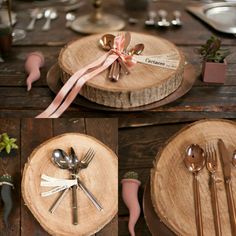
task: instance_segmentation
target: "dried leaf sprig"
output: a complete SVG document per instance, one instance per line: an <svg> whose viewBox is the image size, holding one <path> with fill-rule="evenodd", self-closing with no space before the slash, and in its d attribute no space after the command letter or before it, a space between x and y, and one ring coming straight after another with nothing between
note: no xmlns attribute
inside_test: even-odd
<svg viewBox="0 0 236 236"><path fill-rule="evenodd" d="M8 154L10 153L12 149L18 149L18 145L16 143L17 139L13 138L10 138L8 134L6 133L4 133L0 135L0 152L4 150L6 150L7 155Z"/></svg>

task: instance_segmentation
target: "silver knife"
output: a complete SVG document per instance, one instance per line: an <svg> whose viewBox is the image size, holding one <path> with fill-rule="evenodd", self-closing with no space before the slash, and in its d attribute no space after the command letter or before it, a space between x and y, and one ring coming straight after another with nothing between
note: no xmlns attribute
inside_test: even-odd
<svg viewBox="0 0 236 236"><path fill-rule="evenodd" d="M222 164L223 168L223 172L225 185L227 198L228 207L230 219L232 235L236 235L236 217L235 206L233 196L231 180L231 158L225 145L223 141L224 140L219 139L218 142L218 147Z"/></svg>

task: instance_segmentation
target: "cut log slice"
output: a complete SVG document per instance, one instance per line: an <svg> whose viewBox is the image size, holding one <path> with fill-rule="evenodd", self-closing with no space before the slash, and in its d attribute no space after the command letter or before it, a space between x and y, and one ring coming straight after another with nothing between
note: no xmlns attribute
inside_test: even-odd
<svg viewBox="0 0 236 236"><path fill-rule="evenodd" d="M127 76L122 75L118 82L113 82L108 79L108 70L105 70L94 78L87 82L80 92L81 95L93 102L111 107L122 108L127 108L136 107L152 103L161 100L175 91L180 85L183 78L184 66L185 60L183 54L179 51L175 45L164 39L144 34L136 33L131 33L132 38L129 48L130 48L139 43L144 43L145 47L142 55L153 55L171 53L176 53L176 60L178 60L178 65L176 70L138 63L130 69L131 73ZM59 58L59 65L61 69L61 73L62 81L65 83L71 75L72 75L78 70L89 64L97 59L106 52L99 46L98 42L102 35L103 34L99 34L80 39L72 42L67 45L61 50ZM115 36L118 33L114 33Z"/></svg>
<svg viewBox="0 0 236 236"><path fill-rule="evenodd" d="M45 142L35 149L30 156L24 168L22 183L22 193L25 203L34 216L46 231L52 235L63 236L82 236L94 234L110 222L117 213L118 207L118 164L117 157L114 152L93 137L77 133L67 133L53 138ZM71 179L70 171L61 169L53 164L51 160L51 156L54 149L60 148L69 153L71 147L73 147L78 158L80 160L89 148L93 148L96 154L86 169L81 170L79 174L80 179L96 198L103 208L103 211L98 211L81 189L77 188L78 212L78 225L72 225L72 190L69 191L59 206L53 214L49 212L51 206L61 193L57 193L47 197L42 197L41 193L51 190L53 187L40 187L41 175L44 174L56 178L60 178Z"/></svg>
<svg viewBox="0 0 236 236"><path fill-rule="evenodd" d="M151 171L151 197L153 206L161 221L165 223L170 229L178 235L185 236L197 236L197 230L195 218L193 183L193 175L186 168L184 164L185 151L190 144L199 144L204 150L207 143L211 143L215 145L217 152L217 162L218 166L216 174L219 206L222 231L222 235L232 235L225 188L221 160L219 154L217 144L219 138L224 141L230 156L236 148L236 123L224 120L203 120L192 124L184 128L168 141L164 148L160 151L155 160L153 169ZM214 224L214 220L211 199L211 194L209 186L209 172L207 168L203 168L198 175L200 190L200 199L202 208L203 230L203 235L216 235ZM236 170L232 169L231 176L232 176L233 196L236 197Z"/></svg>

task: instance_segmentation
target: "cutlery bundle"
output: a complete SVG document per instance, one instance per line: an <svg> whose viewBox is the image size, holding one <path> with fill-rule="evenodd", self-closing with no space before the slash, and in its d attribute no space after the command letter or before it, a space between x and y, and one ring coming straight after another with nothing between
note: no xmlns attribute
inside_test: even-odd
<svg viewBox="0 0 236 236"><path fill-rule="evenodd" d="M210 176L210 181L209 181L211 193L212 204L214 219L215 231L217 236L222 235L222 230L219 206L218 200L217 187L216 175L218 170L218 158L222 164L223 175L224 179L225 189L227 197L228 209L231 227L232 235L236 235L236 218L235 205L233 196L231 176L231 165L235 158L230 157L229 153L222 139L218 139L216 143L208 142L205 147L205 152L197 144L193 144L189 146L186 152L186 156L184 160L185 165L189 171L191 171L194 175L194 194L196 223L197 227L198 235L203 235L202 213L201 208L200 199L200 195L198 182L197 175L205 166L209 172Z"/></svg>

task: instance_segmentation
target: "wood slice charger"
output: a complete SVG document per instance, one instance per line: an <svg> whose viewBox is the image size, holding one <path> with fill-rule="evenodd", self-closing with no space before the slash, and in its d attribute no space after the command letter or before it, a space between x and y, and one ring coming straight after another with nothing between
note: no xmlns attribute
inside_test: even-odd
<svg viewBox="0 0 236 236"><path fill-rule="evenodd" d="M224 142L230 155L233 155L233 152L236 148L236 123L224 120L203 120L194 123L184 128L168 141L162 150L158 154L154 163L154 167L151 171L151 178L150 183L152 204L156 213L159 217L161 221L165 223L176 235L187 236L197 236L197 231L195 219L193 184L193 176L186 168L183 161L185 156L185 151L188 146L194 143L198 144L204 149L207 142L215 143L217 149L217 141L220 137ZM211 202L211 195L209 185L209 173L206 167L199 173L200 196L202 208L203 230L203 235L216 235L215 231L213 213ZM216 175L217 179L217 186L219 206L221 221L222 235L232 236L229 215L221 162L218 150L217 152L217 159L218 167ZM157 228L153 224L154 220L151 220L152 210L144 198L144 205L146 214L147 223L153 235L165 235L153 231ZM231 171L233 195L236 201L236 170L232 165L232 173ZM168 233L166 235L172 235L171 232L163 230ZM147 192L145 198L149 198ZM146 210L148 206L150 210Z"/></svg>
<svg viewBox="0 0 236 236"><path fill-rule="evenodd" d="M103 228L106 224L110 222L117 213L118 207L118 162L117 157L112 150L111 150L102 143L94 138L83 134L75 133L67 133L53 138L43 143L34 150L30 156L24 168L22 183L22 193L24 201L34 216L45 230L52 235L63 236L85 236L94 234ZM73 147L79 159L87 152L89 148L93 148L96 154L88 167L79 173L80 179L93 194L102 206L104 210L99 212L89 200L82 190L78 188L77 192L78 208L78 225L72 225L72 193L69 191L62 202L53 214L49 212L49 209L59 195L59 193L44 198L40 194L53 188L41 187L40 184L42 174L57 178L71 178L68 170L63 170L53 164L51 160L52 150L60 148L69 153L70 147Z"/></svg>
<svg viewBox="0 0 236 236"><path fill-rule="evenodd" d="M175 45L164 39L144 34L136 33L131 32L131 41L129 49L139 43L143 43L145 48L142 54L145 55L153 55L169 53L176 53L179 63L176 70L169 69L148 65L138 63L130 69L131 73L129 75L121 77L118 82L113 82L108 79L108 70L104 71L86 83L83 87L80 92L81 95L89 100L102 105L110 107L123 108L129 108L141 106L158 101L166 97L175 91L180 85L183 78L185 58ZM95 60L101 56L106 52L99 46L98 42L103 34L94 35L71 42L62 49L60 53L58 63L60 67L62 80L65 83L77 70L82 68ZM117 35L117 33L112 34Z"/></svg>

